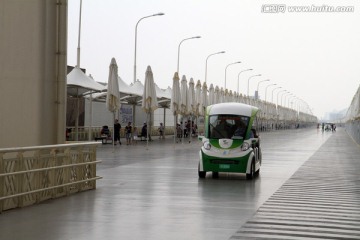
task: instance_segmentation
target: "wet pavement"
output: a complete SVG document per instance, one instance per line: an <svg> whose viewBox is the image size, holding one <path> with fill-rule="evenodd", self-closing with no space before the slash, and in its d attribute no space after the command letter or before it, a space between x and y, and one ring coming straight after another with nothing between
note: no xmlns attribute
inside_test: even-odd
<svg viewBox="0 0 360 240"><path fill-rule="evenodd" d="M346 136L345 131L340 131L335 134L307 161L303 164L289 180L260 207L255 216L248 221L233 235L231 239L343 239L360 239L360 150L359 146Z"/></svg>
<svg viewBox="0 0 360 240"><path fill-rule="evenodd" d="M253 218L259 208L281 190L284 183L308 160L315 156L322 160L321 146L336 136L348 138L341 128L337 133L319 132L315 129L288 130L261 134L263 161L259 177L253 180L247 180L244 174L220 174L219 179L212 179L209 172L206 179L199 180L197 175L198 153L201 143L194 138L192 142L174 144L169 136L164 140L154 139L146 149L146 142L140 142L136 145L125 145L125 139L122 146L100 145L97 154L103 162L98 166L98 175L104 178L97 182L97 190L80 193L63 198L47 201L41 204L20 209L6 211L0 215L0 239L167 239L192 239L201 240L239 238L243 231L241 227ZM341 145L332 144L333 148L341 150ZM355 147L351 151L359 151L359 146L352 143ZM335 154L327 154L325 161Z"/></svg>

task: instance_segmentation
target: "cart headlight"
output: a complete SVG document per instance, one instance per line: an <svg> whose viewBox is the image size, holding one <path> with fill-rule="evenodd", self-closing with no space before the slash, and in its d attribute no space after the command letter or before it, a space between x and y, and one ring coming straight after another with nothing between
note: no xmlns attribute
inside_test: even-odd
<svg viewBox="0 0 360 240"><path fill-rule="evenodd" d="M211 144L207 141L206 143L205 141L203 145L206 150L210 150L211 148Z"/></svg>
<svg viewBox="0 0 360 240"><path fill-rule="evenodd" d="M244 142L241 147L242 152L243 151L247 151L249 149L250 145L246 142Z"/></svg>

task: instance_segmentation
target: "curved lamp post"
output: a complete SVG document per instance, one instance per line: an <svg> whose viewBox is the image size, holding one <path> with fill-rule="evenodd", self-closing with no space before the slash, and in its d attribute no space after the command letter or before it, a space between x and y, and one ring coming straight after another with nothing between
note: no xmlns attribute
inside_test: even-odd
<svg viewBox="0 0 360 240"><path fill-rule="evenodd" d="M140 18L136 24L135 31L135 45L134 62L134 78L133 80L135 84L136 81L136 68L137 52L137 29L138 25L140 22L142 20L146 18L158 16L161 16L165 14L163 13L158 13L156 14L155 14L147 16Z"/></svg>
<svg viewBox="0 0 360 240"><path fill-rule="evenodd" d="M183 42L187 40L196 39L201 38L201 36L193 36L195 37L186 38L180 41L179 45L178 46L178 52L177 67L177 71L179 75L179 68L180 52L180 47Z"/></svg>
<svg viewBox="0 0 360 240"><path fill-rule="evenodd" d="M276 103L277 107L279 106L278 102L278 98L280 93L284 94L284 93L288 91L284 89L280 91L277 93L277 105Z"/></svg>
<svg viewBox="0 0 360 240"><path fill-rule="evenodd" d="M225 68L225 79L224 90L226 90L226 78L227 68L231 65L238 64L242 62L238 61L236 62L235 62L228 64Z"/></svg>
<svg viewBox="0 0 360 240"><path fill-rule="evenodd" d="M206 59L205 74L205 84L207 81L207 64L209 57L210 57L214 55L221 54L225 53L225 51L220 51L222 52L218 52L208 55L208 57Z"/></svg>
<svg viewBox="0 0 360 240"><path fill-rule="evenodd" d="M259 87L260 83L268 81L270 81L270 79L266 79L266 80L259 81L258 83L256 93L257 91L257 98L258 100L259 91Z"/></svg>
<svg viewBox="0 0 360 240"><path fill-rule="evenodd" d="M247 70L243 70L238 73L238 77L237 88L237 92L239 95L239 78L241 73L247 71L251 71L254 69L245 69Z"/></svg>
<svg viewBox="0 0 360 240"><path fill-rule="evenodd" d="M274 83L275 84L268 84L270 85L266 86L265 91L265 100L264 98L265 102L266 102L267 97L266 99L267 95L267 91L268 87L278 85Z"/></svg>
<svg viewBox="0 0 360 240"><path fill-rule="evenodd" d="M272 91L271 98L271 102L274 103L273 100L273 94L275 90L283 88L281 87L276 87L278 88L274 88Z"/></svg>
<svg viewBox="0 0 360 240"><path fill-rule="evenodd" d="M285 107L286 107L286 98L293 93L290 92L285 93L283 96L282 94L281 101L281 105ZM283 98L284 96L284 100L283 102Z"/></svg>
<svg viewBox="0 0 360 240"><path fill-rule="evenodd" d="M257 74L257 75L250 76L248 79L247 91L247 95L249 98L249 83L250 79L254 77L261 76L261 74Z"/></svg>
<svg viewBox="0 0 360 240"><path fill-rule="evenodd" d="M290 95L290 97L288 99L288 107L289 109L293 109L292 106L292 104L293 102L289 100L292 100L297 97L294 95ZM291 107L290 105L291 102Z"/></svg>

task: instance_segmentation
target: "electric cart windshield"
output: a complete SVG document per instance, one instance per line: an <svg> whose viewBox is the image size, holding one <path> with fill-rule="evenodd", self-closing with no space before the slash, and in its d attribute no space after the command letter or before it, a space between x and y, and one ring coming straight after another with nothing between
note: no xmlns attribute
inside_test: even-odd
<svg viewBox="0 0 360 240"><path fill-rule="evenodd" d="M219 114L221 115L213 115L209 116L209 138L214 139L221 139L225 138L232 139L244 139L245 137L249 122L249 117L237 115L225 115Z"/></svg>

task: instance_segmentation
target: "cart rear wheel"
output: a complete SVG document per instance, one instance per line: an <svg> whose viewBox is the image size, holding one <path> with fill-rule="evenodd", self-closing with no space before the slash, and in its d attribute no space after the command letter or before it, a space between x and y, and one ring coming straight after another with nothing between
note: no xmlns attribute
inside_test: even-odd
<svg viewBox="0 0 360 240"><path fill-rule="evenodd" d="M206 172L204 171L200 171L200 164L199 162L198 169L198 174L199 178L205 178L206 176Z"/></svg>

